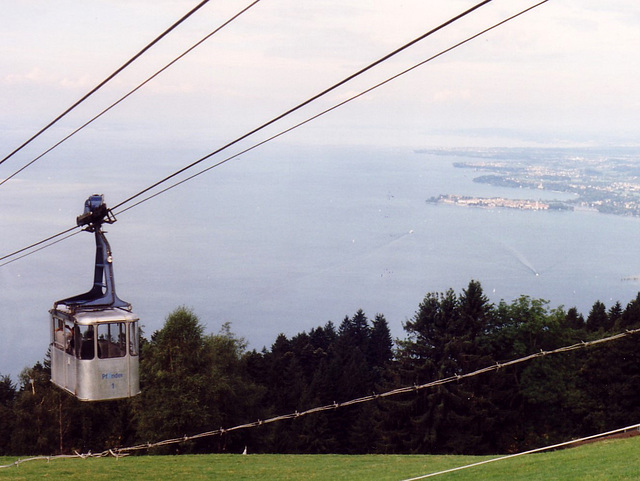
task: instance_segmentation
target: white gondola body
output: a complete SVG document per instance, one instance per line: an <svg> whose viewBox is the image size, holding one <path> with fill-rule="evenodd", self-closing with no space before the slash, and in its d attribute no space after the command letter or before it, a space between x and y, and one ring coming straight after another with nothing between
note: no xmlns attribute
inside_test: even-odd
<svg viewBox="0 0 640 481"><path fill-rule="evenodd" d="M140 393L138 340L139 336L138 318L126 309L114 308L91 311L73 311L64 305L59 305L51 311L51 379L53 383L84 401L112 400L134 396Z"/></svg>

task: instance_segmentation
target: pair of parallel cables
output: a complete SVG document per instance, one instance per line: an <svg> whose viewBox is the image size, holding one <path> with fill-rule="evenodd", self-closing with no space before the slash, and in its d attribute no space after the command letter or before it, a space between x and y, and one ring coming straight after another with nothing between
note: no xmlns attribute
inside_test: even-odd
<svg viewBox="0 0 640 481"><path fill-rule="evenodd" d="M252 150L308 123L398 78L506 23L550 1L543 0L513 15L418 63L355 95L276 134L177 182L134 203L133 201L207 160L306 106L393 57L419 42L459 20L469 15L494 0L484 0L380 58L335 84L230 142L169 175L113 206L112 210L116 216L141 204ZM37 252L78 233L77 225L0 257L0 267ZM95 120L195 48L259 1L256 0L218 28L126 95L50 149L46 153ZM77 105L79 101L73 106L24 144L25 145ZM140 55L161 37L159 37L135 57ZM98 89L94 87L81 101ZM189 15L206 2L202 2L187 15ZM20 170L22 170L42 156L42 154ZM128 61L119 71L132 62ZM113 78L114 73L108 78ZM99 86L104 85L104 80Z"/></svg>
<svg viewBox="0 0 640 481"><path fill-rule="evenodd" d="M136 54L77 101L15 149L10 153L0 160L0 165L12 157L77 107L100 89L134 62L161 40L206 4L210 0L203 0L148 44ZM56 145L1 182L1 185L36 161L40 157L57 146Z"/></svg>

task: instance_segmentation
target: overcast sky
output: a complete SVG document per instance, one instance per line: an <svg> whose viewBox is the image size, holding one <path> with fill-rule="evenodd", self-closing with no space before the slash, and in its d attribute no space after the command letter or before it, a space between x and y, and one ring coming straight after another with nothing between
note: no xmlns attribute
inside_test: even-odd
<svg viewBox="0 0 640 481"><path fill-rule="evenodd" d="M87 195L100 191L113 204L314 95L475 4L466 0L364 0L336 1L264 0L113 110L0 188L0 256L71 226ZM314 149L347 147L416 149L440 147L638 145L640 99L638 53L640 45L640 4L630 0L551 0L535 10L270 144L264 149L271 157L290 148ZM0 159L75 102L197 3L193 1L139 1L3 0L0 21ZM2 329L19 319L36 331L53 300L75 294L86 286L85 277L61 290L67 279L91 270L93 244L83 236L0 269ZM104 88L0 168L0 179L9 175L151 75L251 2L213 0ZM239 146L233 153L339 102L537 2L514 0L495 1ZM188 212L201 200L188 189L178 196L182 209L168 201L163 212L144 207L125 227L121 221L112 228L125 257L144 253L144 247L127 247L126 239L144 239L145 227L155 228L154 217L175 230L165 235L175 237L187 226L201 234L215 232L215 224L200 225ZM16 333L0 350L0 375L41 359L46 331L35 347L21 341ZM166 251L141 260L141 273L163 261ZM73 266L78 248L87 255L88 265Z"/></svg>
<svg viewBox="0 0 640 481"><path fill-rule="evenodd" d="M389 145L467 145L473 143L635 142L639 100L637 54L640 43L640 5L630 0L552 0L536 10L463 47L293 135L287 141L305 143L383 143ZM463 0L329 1L262 0L251 10L95 125L103 139L111 135L137 142L180 142L214 148L219 141L242 133L316 93L477 2ZM4 2L0 33L1 136L6 150L68 107L196 3L191 1L22 1ZM250 2L212 1L59 126L69 128L109 104ZM306 112L313 113L441 50L535 2L497 0L335 93ZM500 131L505 138L478 139Z"/></svg>

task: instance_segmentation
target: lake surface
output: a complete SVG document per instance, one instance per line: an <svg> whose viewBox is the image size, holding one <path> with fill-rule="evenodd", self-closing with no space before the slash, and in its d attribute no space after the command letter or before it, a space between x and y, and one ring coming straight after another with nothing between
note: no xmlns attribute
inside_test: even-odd
<svg viewBox="0 0 640 481"><path fill-rule="evenodd" d="M640 282L622 279L640 275L639 219L584 212L558 212L468 208L426 203L428 198L442 194L526 198L524 191L473 183L474 171L452 167L465 158L419 154L409 150L266 148L258 154L248 155L121 215L117 223L107 229L114 256L118 296L132 303L148 335L162 327L165 317L179 305L192 307L209 332L217 332L223 322L231 322L231 330L248 341L250 349L270 346L281 331L289 336L331 321L337 324L361 308L372 319L378 312L385 315L395 337L403 337L402 323L412 317L425 294L453 288L458 293L473 279L479 280L492 302L511 301L521 295L550 300L550 307L577 307L585 316L596 299L609 306L619 300L624 306L640 291ZM48 346L47 312L54 300L87 291L92 279L94 244L89 234L82 233L45 251L0 268L3 336L0 352L0 373L14 376L23 368L43 358ZM63 191L43 182L52 172L43 172L41 191L54 206L63 202L53 215L37 214L50 220L40 230L25 220L35 207L27 202L20 204L21 187L16 187L12 215L3 215L3 244L19 247L71 226L89 193L82 184ZM106 182L103 192L111 205L148 182L141 174L125 182ZM532 198L552 199L561 195L537 190ZM6 229L11 227L17 239L9 239ZM69 205L68 196L77 204L77 213ZM160 177L153 171L149 181Z"/></svg>

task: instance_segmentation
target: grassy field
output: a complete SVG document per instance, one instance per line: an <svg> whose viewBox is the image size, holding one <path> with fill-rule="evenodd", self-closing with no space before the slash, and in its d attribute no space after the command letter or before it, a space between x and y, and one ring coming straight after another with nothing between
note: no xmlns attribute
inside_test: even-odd
<svg viewBox="0 0 640 481"><path fill-rule="evenodd" d="M0 470L0 480L62 479L83 481L150 480L258 480L263 481L320 480L380 480L399 481L458 466L470 464L487 458L464 456L397 456L285 455L210 455L186 456L140 456L117 459L110 458L92 459L67 459L31 462ZM528 481L581 481L600 480L612 481L640 479L640 436L629 439L605 441L562 451L518 457L439 476L430 479L465 481L489 480ZM0 458L0 466L12 462L16 458Z"/></svg>

